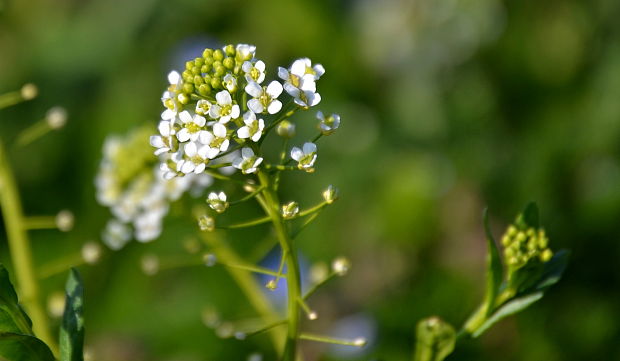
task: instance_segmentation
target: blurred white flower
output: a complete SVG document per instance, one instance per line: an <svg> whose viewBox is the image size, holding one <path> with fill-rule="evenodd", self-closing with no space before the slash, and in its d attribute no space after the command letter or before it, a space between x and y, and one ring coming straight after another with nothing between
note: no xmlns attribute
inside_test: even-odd
<svg viewBox="0 0 620 361"><path fill-rule="evenodd" d="M118 250L122 248L131 238L131 230L129 226L115 219L111 219L107 224L102 234L102 239L105 244L110 248L114 250Z"/></svg>

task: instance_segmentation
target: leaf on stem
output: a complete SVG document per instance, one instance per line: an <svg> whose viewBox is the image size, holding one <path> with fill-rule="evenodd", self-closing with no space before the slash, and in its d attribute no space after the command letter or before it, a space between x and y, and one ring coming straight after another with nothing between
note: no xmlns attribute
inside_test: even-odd
<svg viewBox="0 0 620 361"><path fill-rule="evenodd" d="M72 268L68 277L65 289L66 291L66 300L64 313L60 333L60 361L83 361L84 322L83 315L83 288L81 278L78 272Z"/></svg>
<svg viewBox="0 0 620 361"><path fill-rule="evenodd" d="M543 292L536 292L531 294L513 299L503 305L479 327L473 332L472 336L475 338L479 336L496 323L502 319L523 310L543 297Z"/></svg>
<svg viewBox="0 0 620 361"><path fill-rule="evenodd" d="M33 336L8 332L0 332L0 359L14 361L56 361L48 346L41 340Z"/></svg>

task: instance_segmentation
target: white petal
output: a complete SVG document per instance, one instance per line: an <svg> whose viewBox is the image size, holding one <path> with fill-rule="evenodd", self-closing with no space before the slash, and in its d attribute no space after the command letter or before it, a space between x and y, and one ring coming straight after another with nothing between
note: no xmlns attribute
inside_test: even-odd
<svg viewBox="0 0 620 361"><path fill-rule="evenodd" d="M205 163L201 163L194 169L194 173L198 174L203 173L206 167Z"/></svg>
<svg viewBox="0 0 620 361"><path fill-rule="evenodd" d="M202 159L206 159L208 153L211 148L207 145L206 145L199 147L197 154L198 152L198 157L199 155Z"/></svg>
<svg viewBox="0 0 620 361"><path fill-rule="evenodd" d="M248 94L255 98L260 97L260 96L262 92L262 87L255 82L253 81L251 82L250 82L246 85L245 90Z"/></svg>
<svg viewBox="0 0 620 361"><path fill-rule="evenodd" d="M257 142L260 140L262 133L259 131L258 131L251 137L252 141Z"/></svg>
<svg viewBox="0 0 620 361"><path fill-rule="evenodd" d="M274 114L280 111L282 107L282 103L281 102L277 100L273 100L269 105L267 110L269 114Z"/></svg>
<svg viewBox="0 0 620 361"><path fill-rule="evenodd" d="M267 87L266 91L272 98L276 98L282 93L283 89L282 84L277 81L272 81Z"/></svg>
<svg viewBox="0 0 620 361"><path fill-rule="evenodd" d="M314 153L317 151L317 147L315 143L307 142L303 144L303 151L305 154L309 154Z"/></svg>
<svg viewBox="0 0 620 361"><path fill-rule="evenodd" d="M221 108L219 105L215 104L211 106L209 112L210 117L216 119L220 116L221 112Z"/></svg>
<svg viewBox="0 0 620 361"><path fill-rule="evenodd" d="M192 117L188 111L184 111L179 114L179 117L183 123L187 123L192 122Z"/></svg>
<svg viewBox="0 0 620 361"><path fill-rule="evenodd" d="M227 136L227 130L225 125L218 123L217 123L213 125L213 132L215 136L219 138L223 138Z"/></svg>
<svg viewBox="0 0 620 361"><path fill-rule="evenodd" d="M249 111L245 113L244 112L243 120L244 118L244 123L248 125L252 124L256 119L256 116L254 112L253 111Z"/></svg>
<svg viewBox="0 0 620 361"><path fill-rule="evenodd" d="M205 125L206 123L206 119L203 117L199 115L195 115L197 116L194 116L194 123L199 126L201 127Z"/></svg>
<svg viewBox="0 0 620 361"><path fill-rule="evenodd" d="M307 75L302 78L300 83L301 83L299 88L304 91L315 92L316 90L316 84L315 79L312 75Z"/></svg>
<svg viewBox="0 0 620 361"><path fill-rule="evenodd" d="M234 119L238 118L240 115L240 109L238 105L233 105L231 112L230 117Z"/></svg>
<svg viewBox="0 0 620 361"><path fill-rule="evenodd" d="M289 78L289 73L287 69L282 67L278 67L278 77L279 77L284 80L288 80Z"/></svg>
<svg viewBox="0 0 620 361"><path fill-rule="evenodd" d="M184 150L185 154L189 157L192 157L196 155L197 153L197 148L196 143L192 142L185 144Z"/></svg>
<svg viewBox="0 0 620 361"><path fill-rule="evenodd" d="M309 61L309 59L305 58L301 58L303 59L299 59L295 60L290 69L291 73L297 76L302 77L306 72L307 63L306 60Z"/></svg>
<svg viewBox="0 0 620 361"><path fill-rule="evenodd" d="M209 148L208 152L207 152L206 156L208 159L212 159L216 157L219 153L221 151L217 148Z"/></svg>
<svg viewBox="0 0 620 361"><path fill-rule="evenodd" d="M257 158L254 164L254 167L258 167L263 161L263 159L264 158L261 157Z"/></svg>
<svg viewBox="0 0 620 361"><path fill-rule="evenodd" d="M315 78L318 79L325 73L325 68L320 64L316 64L313 66L313 70L314 70L316 74L315 73Z"/></svg>
<svg viewBox="0 0 620 361"><path fill-rule="evenodd" d="M216 94L216 99L218 104L223 105L231 104L232 103L232 99L230 94L228 91L224 90L219 92Z"/></svg>
<svg viewBox="0 0 620 361"><path fill-rule="evenodd" d="M165 146L165 144L161 136L157 136L153 135L155 136L150 136L150 142L151 146L158 148L161 148Z"/></svg>
<svg viewBox="0 0 620 361"><path fill-rule="evenodd" d="M317 111L316 116L316 118L320 120L321 121L325 121L325 118L323 113L321 112L323 111Z"/></svg>
<svg viewBox="0 0 620 361"><path fill-rule="evenodd" d="M220 117L219 122L223 124L224 124L228 123L231 119L231 116L229 115L224 116Z"/></svg>
<svg viewBox="0 0 620 361"><path fill-rule="evenodd" d="M253 157L254 155L254 153L252 149L247 147L243 147L241 152L244 159Z"/></svg>
<svg viewBox="0 0 620 361"><path fill-rule="evenodd" d="M175 118L176 114L176 112L170 109L166 109L161 115L162 119L167 120L171 120Z"/></svg>
<svg viewBox="0 0 620 361"><path fill-rule="evenodd" d="M201 143L207 145L211 143L213 141L214 137L210 132L206 131L202 132L200 132L199 141Z"/></svg>
<svg viewBox="0 0 620 361"><path fill-rule="evenodd" d="M243 161L243 159L241 158L237 158L232 161L232 166L238 169L241 169L241 165Z"/></svg>
<svg viewBox="0 0 620 361"><path fill-rule="evenodd" d="M304 156L304 152L299 148L297 147L293 147L291 151L291 158L297 161L298 161Z"/></svg>
<svg viewBox="0 0 620 361"><path fill-rule="evenodd" d="M284 86L284 90L290 95L294 97L298 97L301 91L297 88L293 86L293 85L289 83L285 83Z"/></svg>
<svg viewBox="0 0 620 361"><path fill-rule="evenodd" d="M169 136L171 132L171 125L169 121L161 121L158 126L158 130L161 135L164 136Z"/></svg>
<svg viewBox="0 0 620 361"><path fill-rule="evenodd" d="M252 68L252 63L248 61L245 61L242 65L242 70L246 73L250 72Z"/></svg>
<svg viewBox="0 0 620 361"><path fill-rule="evenodd" d="M262 102L258 99L254 98L250 100L249 100L247 104L248 107L252 112L257 113L261 113L265 110L264 109Z"/></svg>
<svg viewBox="0 0 620 361"><path fill-rule="evenodd" d="M244 139L249 138L250 134L249 133L249 129L247 126L243 126L237 130L237 134L239 138Z"/></svg>
<svg viewBox="0 0 620 361"><path fill-rule="evenodd" d="M185 161L182 165L180 171L184 173L184 174L188 174L192 172L195 168L195 165L191 162L189 161Z"/></svg>
<svg viewBox="0 0 620 361"><path fill-rule="evenodd" d="M220 146L219 150L223 152L227 150L229 146L229 142L230 143L228 139L224 140Z"/></svg>
<svg viewBox="0 0 620 361"><path fill-rule="evenodd" d="M311 100L309 99L311 104L308 105L313 106L314 106L318 104L321 100L321 97L319 93L313 93L313 97L312 95Z"/></svg>
<svg viewBox="0 0 620 361"><path fill-rule="evenodd" d="M184 128L180 130L176 135L179 141L184 142L188 141L190 138L190 134L188 129L186 128Z"/></svg>
<svg viewBox="0 0 620 361"><path fill-rule="evenodd" d="M180 74L176 71L171 71L168 75L168 80L171 85L176 85L180 82L181 78Z"/></svg>
<svg viewBox="0 0 620 361"><path fill-rule="evenodd" d="M258 60L254 65L254 67L260 71L260 72L264 72L266 67L264 62L262 60Z"/></svg>

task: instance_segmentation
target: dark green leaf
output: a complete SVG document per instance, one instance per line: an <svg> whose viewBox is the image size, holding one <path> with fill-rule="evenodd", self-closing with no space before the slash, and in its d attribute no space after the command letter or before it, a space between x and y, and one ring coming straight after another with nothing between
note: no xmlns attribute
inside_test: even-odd
<svg viewBox="0 0 620 361"><path fill-rule="evenodd" d="M83 317L83 288L81 278L79 274L75 269L71 269L66 285L66 303L60 333L60 361L83 361L84 322Z"/></svg>
<svg viewBox="0 0 620 361"><path fill-rule="evenodd" d="M0 359L10 361L55 361L53 354L44 342L33 336L4 332L0 332Z"/></svg>
<svg viewBox="0 0 620 361"><path fill-rule="evenodd" d="M544 265L544 269L542 274L536 287L537 290L545 290L559 281L563 273L567 266L570 254L570 251L566 250L560 250L547 262Z"/></svg>
<svg viewBox="0 0 620 361"><path fill-rule="evenodd" d="M490 229L488 217L488 209L485 209L483 213L483 221L487 243L487 258L486 281L486 289L485 304L487 308L487 314L491 312L492 310L503 279L503 270L500 258L500 254Z"/></svg>
<svg viewBox="0 0 620 361"><path fill-rule="evenodd" d="M32 328L31 330L32 324L29 318L18 303L18 297L10 281L8 272L2 264L0 264L0 332L6 332L17 333L27 335L33 335Z"/></svg>
<svg viewBox="0 0 620 361"><path fill-rule="evenodd" d="M506 303L502 306L478 328L476 330L472 335L474 337L478 337L485 331L494 324L506 317L516 313L526 308L543 297L543 292L538 292L514 299Z"/></svg>

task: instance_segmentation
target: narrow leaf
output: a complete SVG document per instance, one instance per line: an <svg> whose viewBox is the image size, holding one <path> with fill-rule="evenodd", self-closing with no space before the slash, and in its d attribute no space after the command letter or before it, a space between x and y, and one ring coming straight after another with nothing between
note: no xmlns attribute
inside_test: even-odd
<svg viewBox="0 0 620 361"><path fill-rule="evenodd" d="M537 292L521 297L520 297L506 303L502 306L477 329L472 335L475 338L479 336L490 327L504 318L511 315L523 310L529 306L543 297L543 292Z"/></svg>
<svg viewBox="0 0 620 361"><path fill-rule="evenodd" d="M83 361L84 324L83 315L83 288L81 278L79 274L75 269L71 269L66 285L66 300L64 313L60 333L60 361Z"/></svg>
<svg viewBox="0 0 620 361"><path fill-rule="evenodd" d="M27 335L33 335L32 328L32 323L27 315L18 303L18 298L14 288L10 281L8 272L4 266L0 263L0 332L4 332L17 333Z"/></svg>
<svg viewBox="0 0 620 361"><path fill-rule="evenodd" d="M413 361L442 361L453 352L456 341L456 334L454 328L449 324L437 317L429 317L418 322L416 329L416 346Z"/></svg>
<svg viewBox="0 0 620 361"><path fill-rule="evenodd" d="M563 273L567 266L570 254L570 251L564 249L559 251L546 263L545 262L543 273L536 287L537 290L545 290L559 281Z"/></svg>
<svg viewBox="0 0 620 361"><path fill-rule="evenodd" d="M7 332L0 332L0 360L17 361L55 361L53 354L45 343L39 339L33 336Z"/></svg>
<svg viewBox="0 0 620 361"><path fill-rule="evenodd" d="M516 223L518 227L523 229L527 228L532 227L536 229L540 227L539 218L539 211L537 206L535 202L530 202L525 208L523 212L517 217Z"/></svg>
<svg viewBox="0 0 620 361"><path fill-rule="evenodd" d="M493 311L495 300L500 288L503 278L503 271L499 251L490 229L488 215L488 208L483 211L483 221L487 243L487 252L486 287L485 303L487 315Z"/></svg>

